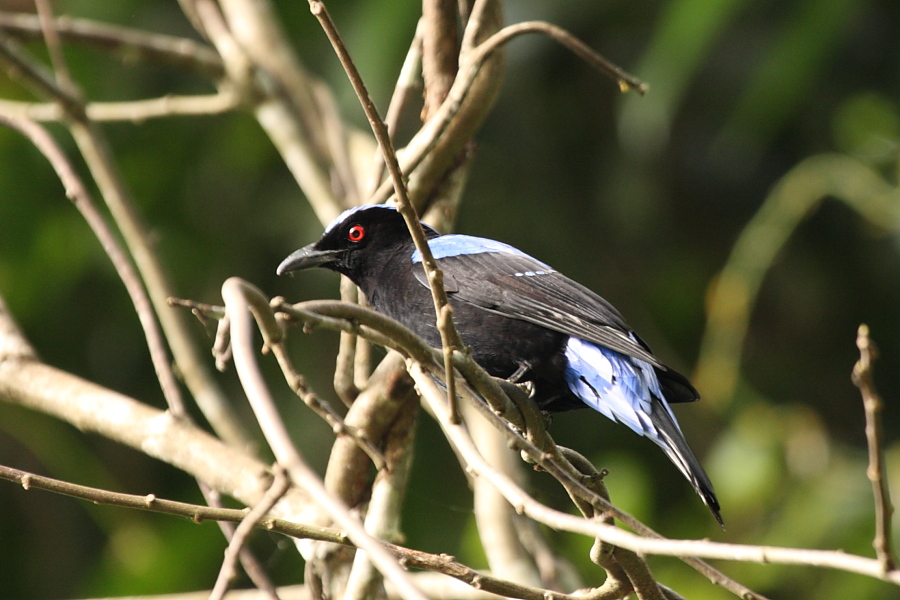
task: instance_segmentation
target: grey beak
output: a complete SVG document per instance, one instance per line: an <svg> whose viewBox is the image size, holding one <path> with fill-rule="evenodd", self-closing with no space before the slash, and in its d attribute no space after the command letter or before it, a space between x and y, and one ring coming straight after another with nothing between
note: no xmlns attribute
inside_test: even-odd
<svg viewBox="0 0 900 600"><path fill-rule="evenodd" d="M319 250L315 248L315 244L311 244L292 253L277 267L276 274L281 275L290 272L307 269L315 267L324 266L334 262L344 250Z"/></svg>

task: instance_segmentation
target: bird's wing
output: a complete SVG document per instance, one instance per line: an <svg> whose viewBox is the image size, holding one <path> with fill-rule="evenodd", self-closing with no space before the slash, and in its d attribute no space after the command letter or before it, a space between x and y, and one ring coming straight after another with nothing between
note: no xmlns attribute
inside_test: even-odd
<svg viewBox="0 0 900 600"><path fill-rule="evenodd" d="M596 343L626 355L641 359L664 371L666 367L635 337L618 311L604 299L541 262L513 248L488 240L492 245L484 251L475 252L481 239L464 236L442 236L429 241L454 298L498 314L531 322L544 327ZM415 261L413 272L422 285L428 285L421 263ZM454 238L445 245L457 252L448 256L439 242L448 238ZM463 245L459 240L470 241L470 246ZM470 252L457 253L460 247Z"/></svg>

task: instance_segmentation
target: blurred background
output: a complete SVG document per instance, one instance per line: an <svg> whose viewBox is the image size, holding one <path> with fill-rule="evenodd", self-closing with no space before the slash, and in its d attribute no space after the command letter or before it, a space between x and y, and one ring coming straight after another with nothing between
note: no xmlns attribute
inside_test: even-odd
<svg viewBox="0 0 900 600"><path fill-rule="evenodd" d="M507 23L541 18L562 26L650 85L647 96L621 95L615 85L560 47L535 35L511 42L502 96L482 131L456 230L506 241L537 257L610 299L665 362L694 377L705 400L675 408L683 428L716 485L728 530L723 533L666 458L648 442L586 411L555 416L550 433L611 472L607 482L614 502L667 536L846 550L872 557L873 503L867 481L863 405L851 379L857 326L867 322L881 351L875 380L885 400L884 426L895 499L900 497L900 222L867 218L829 191L804 214L764 273L732 380L718 367L698 373L714 285L740 236L781 180L819 154L873 171L892 190L895 207L900 136L900 4L893 0L736 0L507 2ZM337 277L327 272L277 279L274 268L287 253L316 239L322 229L274 148L249 113L102 125L181 296L217 304L223 280L235 275L292 300L337 296ZM164 405L133 308L110 263L43 158L22 137L0 128L0 294L45 362L159 407ZM156 593L209 589L218 570L224 543L215 525L97 506L0 482L0 588L9 598L53 598ZM66 480L126 492L200 502L196 485L185 473L40 414L0 403L0 463ZM436 425L426 416L420 420L415 468L404 517L408 546L455 555L472 567L483 567L464 477ZM328 5L378 105L384 112L421 8L414 0L349 0ZM125 100L215 91L207 81L165 66L122 61L72 43L64 47L74 77L91 100ZM746 585L773 598L898 598L896 588L863 577L806 568L725 563L716 565ZM333 87L346 119L366 129L364 115L306 2L274 1L304 64ZM58 13L196 39L175 2L70 0L53 3ZM296 400L272 368L272 384L304 454L319 468L325 465L332 438L329 429ZM329 398L337 335L321 331L293 338L294 353L317 393ZM693 600L731 597L674 559L652 558L657 579ZM302 562L289 543L258 533L254 546L281 583L299 582ZM550 534L593 586L603 576L588 560L589 540L572 535ZM534 473L530 481L539 500L570 510L563 492L549 477ZM21 86L0 72L0 99L33 100ZM239 407L244 402L232 371L220 375ZM50 128L73 158L77 154L65 129ZM45 57L37 43L25 46Z"/></svg>

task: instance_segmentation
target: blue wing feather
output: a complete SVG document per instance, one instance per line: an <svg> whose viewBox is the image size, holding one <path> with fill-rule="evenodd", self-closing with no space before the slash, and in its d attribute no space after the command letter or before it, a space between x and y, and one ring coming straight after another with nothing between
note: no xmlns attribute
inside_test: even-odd
<svg viewBox="0 0 900 600"><path fill-rule="evenodd" d="M429 246L435 259L439 259L463 255L486 253L499 253L516 255L530 259L547 271L552 271L551 268L516 248L505 243L490 239L458 234L449 234L434 238L428 241ZM416 249L412 255L412 263L420 263L422 259L420 252Z"/></svg>
<svg viewBox="0 0 900 600"><path fill-rule="evenodd" d="M567 363L564 373L566 382L572 392L586 404L614 421L619 422L656 443L692 484L718 521L722 525L718 504L711 482L685 440L673 412L665 398L655 370L648 362L573 336L569 338L564 351Z"/></svg>
<svg viewBox="0 0 900 600"><path fill-rule="evenodd" d="M662 405L675 423L675 418L664 399L657 376L652 366L647 362L575 337L570 337L565 349L567 364L565 375L566 382L572 392L586 404L616 422L621 422L640 435L648 437L658 444L664 445L664 441L650 419L654 398L662 399Z"/></svg>

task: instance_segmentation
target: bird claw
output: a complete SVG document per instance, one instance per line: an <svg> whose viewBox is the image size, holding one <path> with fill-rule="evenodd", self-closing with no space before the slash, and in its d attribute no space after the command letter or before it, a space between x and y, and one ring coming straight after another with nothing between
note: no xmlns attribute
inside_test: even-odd
<svg viewBox="0 0 900 600"><path fill-rule="evenodd" d="M526 393L529 398L533 400L535 397L536 390L533 382L529 380L524 380L531 370L532 366L529 362L523 360L519 365L515 372L507 378L507 381L515 385Z"/></svg>
<svg viewBox="0 0 900 600"><path fill-rule="evenodd" d="M530 399L534 400L535 396L535 384L531 381L526 381L519 383L514 383L527 394Z"/></svg>
<svg viewBox="0 0 900 600"><path fill-rule="evenodd" d="M523 383L523 379L528 374L532 367L532 366L528 361L524 361L519 364L516 370L508 379L511 383L518 384ZM529 382L524 382L525 383L531 383ZM531 395L531 392L528 393Z"/></svg>

